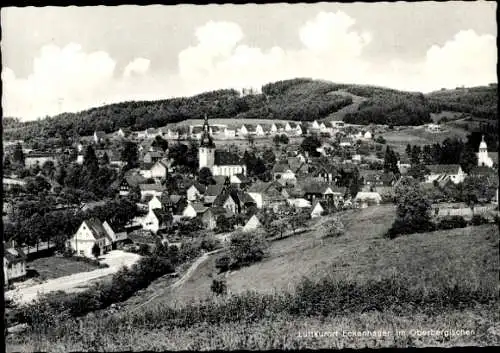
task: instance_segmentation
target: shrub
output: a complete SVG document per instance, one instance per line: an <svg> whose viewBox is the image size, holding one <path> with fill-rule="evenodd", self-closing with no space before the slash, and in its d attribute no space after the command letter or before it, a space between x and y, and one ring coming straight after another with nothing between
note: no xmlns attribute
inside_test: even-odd
<svg viewBox="0 0 500 353"><path fill-rule="evenodd" d="M344 226L340 220L338 219L334 219L326 225L326 229L324 237L338 237L343 235L344 233Z"/></svg>
<svg viewBox="0 0 500 353"><path fill-rule="evenodd" d="M263 233L245 233L241 232L239 233L235 233L231 238L229 249L231 259L236 266L246 266L256 262L261 261L264 257L268 247L268 244Z"/></svg>
<svg viewBox="0 0 500 353"><path fill-rule="evenodd" d="M467 223L465 219L461 216L449 216L442 218L439 222L436 229L445 230L457 228L463 228L467 226Z"/></svg>
<svg viewBox="0 0 500 353"><path fill-rule="evenodd" d="M212 292L218 296L223 295L225 295L227 292L227 287L226 280L224 279L213 279L211 286L211 288Z"/></svg>
<svg viewBox="0 0 500 353"><path fill-rule="evenodd" d="M472 220L471 218L470 224L475 226L483 224L485 224L489 223L489 220L483 216L481 215L476 215L478 214L474 215L473 214Z"/></svg>
<svg viewBox="0 0 500 353"><path fill-rule="evenodd" d="M218 270L219 268L219 273L228 271L230 267L231 262L231 258L228 256L221 256L216 259L216 261L215 265Z"/></svg>
<svg viewBox="0 0 500 353"><path fill-rule="evenodd" d="M206 236L201 240L200 247L201 249L206 251L209 252L222 248L222 244L221 244L220 240L210 236Z"/></svg>
<svg viewBox="0 0 500 353"><path fill-rule="evenodd" d="M151 255L150 247L146 244L141 244L139 245L138 254L142 256L147 256Z"/></svg>
<svg viewBox="0 0 500 353"><path fill-rule="evenodd" d="M20 323L27 323L37 327L41 327L45 328L51 325L56 325L65 318L81 316L93 311L105 308L114 303L122 301L127 299L139 290L146 287L157 278L168 273L173 273L175 269L168 260L155 256L141 258L138 263L133 265L131 269L123 268L113 275L111 282L97 283L87 290L79 293L73 293L69 294L62 292L51 293L43 296L32 303L21 306L18 312L17 318Z"/></svg>

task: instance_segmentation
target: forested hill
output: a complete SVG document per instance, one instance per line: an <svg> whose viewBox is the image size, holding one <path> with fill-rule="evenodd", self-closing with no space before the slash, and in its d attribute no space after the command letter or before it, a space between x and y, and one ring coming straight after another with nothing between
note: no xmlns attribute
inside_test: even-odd
<svg viewBox="0 0 500 353"><path fill-rule="evenodd" d="M498 120L498 93L497 84L489 84L491 85L468 88L459 88L452 90L443 89L439 91L433 92L426 95L432 109L436 111L448 111L468 113L478 118L493 120Z"/></svg>
<svg viewBox="0 0 500 353"><path fill-rule="evenodd" d="M346 122L362 124L418 125L430 122L430 113L445 107L446 99L440 99L444 93L440 92L426 96L420 93L411 93L378 87L342 84L304 78L297 78L263 85L261 94L242 95L236 90L219 90L188 97L154 101L131 101L103 106L76 113L66 113L37 121L26 123L20 123L11 118L3 118L4 139L20 139L29 140L34 137L47 138L91 135L96 130L101 130L109 133L125 127L135 130L158 127L188 119L202 119L205 113L211 118L242 119L271 119L308 121L321 120L336 112L353 104L353 99L349 95L363 97L363 101L343 117ZM463 102L458 98L463 107L457 104L456 108L470 109L477 101L473 99Z"/></svg>

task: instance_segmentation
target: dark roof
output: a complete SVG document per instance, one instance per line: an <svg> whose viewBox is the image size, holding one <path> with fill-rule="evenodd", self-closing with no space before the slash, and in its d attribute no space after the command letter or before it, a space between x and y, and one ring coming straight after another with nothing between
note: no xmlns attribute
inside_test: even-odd
<svg viewBox="0 0 500 353"><path fill-rule="evenodd" d="M100 207L106 205L106 201L104 200L100 200L102 201L98 201L83 203L80 208L82 210L91 210L97 207Z"/></svg>
<svg viewBox="0 0 500 353"><path fill-rule="evenodd" d="M203 194L206 190L206 186L202 184L197 181L195 181L188 187L194 186L200 194Z"/></svg>
<svg viewBox="0 0 500 353"><path fill-rule="evenodd" d="M482 166L477 166L473 168L472 168L469 174L471 175L482 176L497 176L497 174L496 170L493 169L488 167Z"/></svg>
<svg viewBox="0 0 500 353"><path fill-rule="evenodd" d="M311 182L306 182L308 183L303 183L302 188L305 194L323 194L329 186L327 183Z"/></svg>
<svg viewBox="0 0 500 353"><path fill-rule="evenodd" d="M219 206L223 206L229 198L233 198L232 197L228 191L226 191L221 193L215 198L215 199L213 203L215 207ZM234 198L233 201L235 201Z"/></svg>
<svg viewBox="0 0 500 353"><path fill-rule="evenodd" d="M293 168L292 168L287 164L289 163L277 163L279 164L275 164L273 168L273 173L283 173L287 171L287 170L291 170L293 173Z"/></svg>
<svg viewBox="0 0 500 353"><path fill-rule="evenodd" d="M256 126L254 125L247 124L243 124L249 133L250 132L255 132L256 130Z"/></svg>
<svg viewBox="0 0 500 353"><path fill-rule="evenodd" d="M250 186L248 190L248 192L258 193L262 193L266 191L267 189L271 187L272 183L271 182L267 182L257 181L257 182Z"/></svg>
<svg viewBox="0 0 500 353"><path fill-rule="evenodd" d="M146 178L145 178L139 174L132 174L125 176L125 179L129 186L136 186L145 182L146 180Z"/></svg>
<svg viewBox="0 0 500 353"><path fill-rule="evenodd" d="M247 183L251 182L251 179L243 174L240 173L240 174L233 175L236 177L240 180L241 183Z"/></svg>
<svg viewBox="0 0 500 353"><path fill-rule="evenodd" d="M224 185L222 184L215 184L213 185L208 185L204 195L207 196L217 196L221 193L224 188Z"/></svg>
<svg viewBox="0 0 500 353"><path fill-rule="evenodd" d="M4 246L4 258L10 263L25 261L27 257L26 255L21 248L17 247L7 247L5 243Z"/></svg>
<svg viewBox="0 0 500 353"><path fill-rule="evenodd" d="M432 175L433 174L456 174L460 166L457 164L437 164L433 165L428 165L426 166Z"/></svg>
<svg viewBox="0 0 500 353"><path fill-rule="evenodd" d="M102 137L105 136L105 132L103 131L95 131L95 135L98 137Z"/></svg>
<svg viewBox="0 0 500 353"><path fill-rule="evenodd" d="M197 214L200 214L206 212L209 208L201 203L197 202L194 202L190 204L195 210Z"/></svg>
<svg viewBox="0 0 500 353"><path fill-rule="evenodd" d="M139 186L142 192L143 191L163 191L166 189L163 185L157 184L151 183L153 184L139 184Z"/></svg>
<svg viewBox="0 0 500 353"><path fill-rule="evenodd" d="M215 182L217 184L221 184L221 185L225 184L228 180L229 178L226 176L219 175L217 176L213 176L212 178Z"/></svg>
<svg viewBox="0 0 500 353"><path fill-rule="evenodd" d="M98 219L93 217L84 221L86 223L95 239L99 239L108 237L109 238L108 234L103 226L102 222Z"/></svg>
<svg viewBox="0 0 500 353"><path fill-rule="evenodd" d="M215 159L214 164L217 165L241 165L244 163L243 162L240 157L236 154L228 151L217 151L216 149L215 154Z"/></svg>
<svg viewBox="0 0 500 353"><path fill-rule="evenodd" d="M172 219L172 215L169 213L161 209L153 209L152 211L158 219L159 221L159 226L161 227L171 223Z"/></svg>

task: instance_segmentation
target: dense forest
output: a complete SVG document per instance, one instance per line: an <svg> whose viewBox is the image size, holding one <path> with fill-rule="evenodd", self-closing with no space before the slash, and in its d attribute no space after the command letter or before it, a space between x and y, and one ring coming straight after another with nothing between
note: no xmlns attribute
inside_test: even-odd
<svg viewBox="0 0 500 353"><path fill-rule="evenodd" d="M303 121L321 120L342 108L352 104L352 99L349 95L336 93L339 89L365 99L355 112L347 113L343 120L349 123L365 124L416 125L430 122L430 113L445 110L467 112L482 118L497 119L497 110L496 85L466 89L448 90L436 92L426 95L419 93L412 93L379 87L342 84L304 78L298 78L265 84L262 88L262 94L244 94L232 89L212 91L193 96L153 101L131 101L107 105L76 113L66 113L32 122L22 123L16 118L3 118L4 138L29 140L35 137L47 139L90 135L98 129L108 133L125 127L137 130L159 127L189 119L202 119L205 113L211 118L240 119L250 119L261 118Z"/></svg>
<svg viewBox="0 0 500 353"><path fill-rule="evenodd" d="M439 112L444 110L448 111L468 113L478 118L493 120L498 120L498 101L497 84L490 84L489 86L485 86L469 88L459 88L452 90L443 90L431 93L426 96L433 112Z"/></svg>

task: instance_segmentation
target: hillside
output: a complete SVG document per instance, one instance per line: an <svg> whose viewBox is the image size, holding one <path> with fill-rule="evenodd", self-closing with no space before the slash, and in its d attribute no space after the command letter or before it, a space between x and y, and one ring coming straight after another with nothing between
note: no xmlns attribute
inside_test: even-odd
<svg viewBox="0 0 500 353"><path fill-rule="evenodd" d="M496 86L471 88L457 91L440 91L425 95L372 86L341 84L305 78L297 78L263 85L261 94L241 95L237 90L229 89L206 92L195 96L153 101L130 101L93 108L77 113L66 113L32 122L21 123L12 118L3 118L4 139L64 138L71 137L77 134L81 136L91 135L95 130L102 130L108 133L126 127L136 130L161 127L168 124L181 122L190 119L202 119L205 113L212 119L260 119L304 121L342 119L348 123L363 124L418 125L431 122L431 113L438 113L443 110L465 112L490 119L496 118Z"/></svg>
<svg viewBox="0 0 500 353"><path fill-rule="evenodd" d="M498 324L498 232L494 224L411 235L390 240L382 236L395 217L395 207L389 205L345 212L341 217L347 233L338 238L321 239L324 227L318 225L310 232L273 242L269 257L262 262L227 274L227 282L231 295L224 298L212 297L210 283L216 272L212 261L205 262L190 279L171 292L164 293L138 310L94 313L79 320L66 320L50 329L50 340L35 331L7 339L10 351L126 350L213 349L359 348L418 346L494 345L499 343ZM300 337L305 331L334 332L338 330L362 331L385 330L391 331L390 337ZM476 334L444 337L412 334L415 329L445 329L472 329ZM406 331L406 337L395 335L393 330Z"/></svg>
<svg viewBox="0 0 500 353"><path fill-rule="evenodd" d="M497 84L491 84L488 86L484 86L468 88L457 88L453 90L447 90L445 89L427 94L426 97L428 99L431 109L435 112L446 111L468 113L478 118L496 121L498 118L498 93Z"/></svg>

